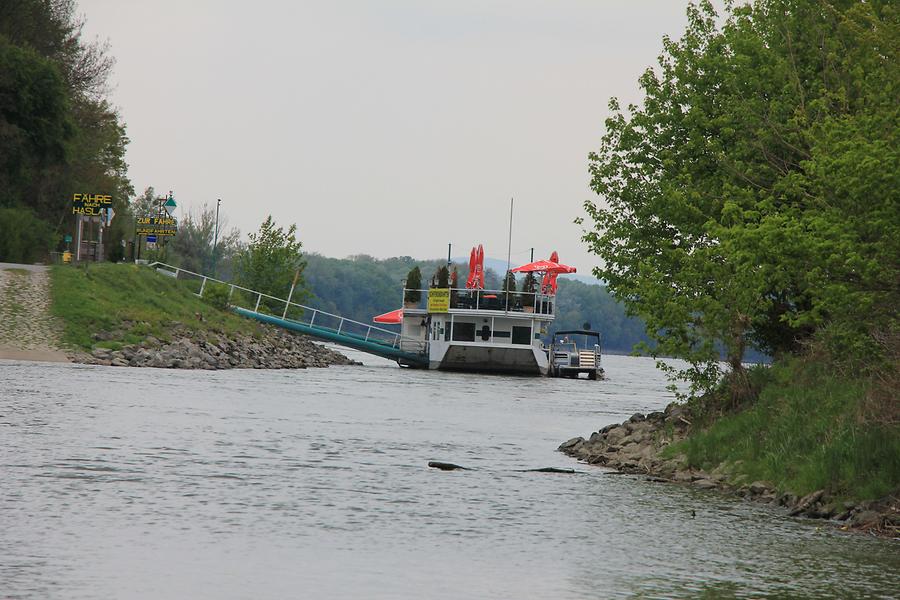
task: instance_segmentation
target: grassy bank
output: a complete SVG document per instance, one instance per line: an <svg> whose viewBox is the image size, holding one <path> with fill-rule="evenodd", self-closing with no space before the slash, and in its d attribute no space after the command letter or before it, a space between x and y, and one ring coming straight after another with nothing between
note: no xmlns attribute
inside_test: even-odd
<svg viewBox="0 0 900 600"><path fill-rule="evenodd" d="M57 266L52 269L52 312L64 325L62 340L64 344L77 348L88 349L96 346L117 349L123 345L139 343L151 335L164 342L170 339L172 327L179 323L187 325L192 329L229 333L259 334L259 325L213 307L193 294L190 284L157 274L150 268L133 265L104 263L81 266ZM100 334L100 340L93 339L94 334Z"/></svg>
<svg viewBox="0 0 900 600"><path fill-rule="evenodd" d="M747 483L758 480L770 481L779 491L803 495L822 488L838 499L865 500L881 498L900 486L900 428L886 410L887 418L879 418L879 411L871 406L875 392L872 380L842 376L813 360L794 359L771 367L758 367L755 376L763 381L758 399L751 407L735 414L729 414L698 423L699 427L688 439L670 448L669 453L684 453L690 466L710 471L725 464L732 478L741 478ZM890 391L884 402L897 402Z"/></svg>

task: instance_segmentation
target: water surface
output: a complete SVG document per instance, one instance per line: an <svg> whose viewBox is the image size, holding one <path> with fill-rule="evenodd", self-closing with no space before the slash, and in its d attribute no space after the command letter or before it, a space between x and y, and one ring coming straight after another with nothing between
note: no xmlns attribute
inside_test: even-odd
<svg viewBox="0 0 900 600"><path fill-rule="evenodd" d="M530 598L691 597L706 591L710 597L893 597L900 588L900 544L787 518L777 509L581 465L554 450L560 442L638 413L662 409L671 399L660 376L648 359L609 356L604 358L609 379L601 382L451 374L400 369L388 362L366 357L367 366L291 371L186 371L0 362L0 598ZM471 471L444 472L426 468L430 459L471 466ZM520 472L544 466L576 467L577 475Z"/></svg>

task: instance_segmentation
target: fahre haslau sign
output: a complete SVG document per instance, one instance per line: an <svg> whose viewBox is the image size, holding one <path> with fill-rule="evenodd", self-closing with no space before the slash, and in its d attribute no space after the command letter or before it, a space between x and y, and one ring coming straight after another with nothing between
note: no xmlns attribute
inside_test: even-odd
<svg viewBox="0 0 900 600"><path fill-rule="evenodd" d="M136 221L136 226L135 233L140 235L173 236L177 234L177 220L171 217L138 217Z"/></svg>
<svg viewBox="0 0 900 600"><path fill-rule="evenodd" d="M101 216L101 209L112 209L112 198L110 195L96 194L87 194L75 193L73 196L73 214L79 214L87 216Z"/></svg>

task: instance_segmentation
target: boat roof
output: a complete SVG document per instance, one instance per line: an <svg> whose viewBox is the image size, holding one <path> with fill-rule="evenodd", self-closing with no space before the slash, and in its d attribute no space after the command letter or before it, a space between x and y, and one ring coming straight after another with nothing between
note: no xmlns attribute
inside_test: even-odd
<svg viewBox="0 0 900 600"><path fill-rule="evenodd" d="M563 331L558 331L553 334L554 336L559 335L589 335L598 336L601 334L596 331L586 330L561 330Z"/></svg>

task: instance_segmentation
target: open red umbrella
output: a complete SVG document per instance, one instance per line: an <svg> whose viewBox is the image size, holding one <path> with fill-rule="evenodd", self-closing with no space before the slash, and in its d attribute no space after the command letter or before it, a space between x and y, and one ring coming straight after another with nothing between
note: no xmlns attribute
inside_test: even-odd
<svg viewBox="0 0 900 600"><path fill-rule="evenodd" d="M561 264L548 260L540 260L511 269L512 272L541 272L554 274L567 273L574 273L577 271L575 267Z"/></svg>
<svg viewBox="0 0 900 600"><path fill-rule="evenodd" d="M403 317L403 309L401 308L377 316L373 318L373 321L377 323L390 324L401 324Z"/></svg>

